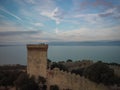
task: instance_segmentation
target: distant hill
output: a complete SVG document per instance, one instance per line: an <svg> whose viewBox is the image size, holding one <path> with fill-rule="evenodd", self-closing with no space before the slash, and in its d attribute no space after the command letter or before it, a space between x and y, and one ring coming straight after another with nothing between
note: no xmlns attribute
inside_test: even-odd
<svg viewBox="0 0 120 90"><path fill-rule="evenodd" d="M120 46L120 40L116 41L78 41L64 42L66 41L62 42L44 42L46 43L50 45L51 46ZM0 47L11 46L23 46L30 43L10 43L9 44L7 43L8 44L0 43ZM43 43L43 42L35 43L37 42L33 42L31 43L30 44L38 44Z"/></svg>
<svg viewBox="0 0 120 90"><path fill-rule="evenodd" d="M49 45L54 46L120 46L120 41L82 41L80 42L52 42L48 43Z"/></svg>

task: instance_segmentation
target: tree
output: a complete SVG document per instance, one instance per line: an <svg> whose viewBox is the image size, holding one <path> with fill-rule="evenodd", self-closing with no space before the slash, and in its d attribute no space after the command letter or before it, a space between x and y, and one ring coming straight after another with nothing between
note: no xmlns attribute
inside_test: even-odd
<svg viewBox="0 0 120 90"><path fill-rule="evenodd" d="M113 83L114 84L118 85L119 88L120 86L120 77L115 75L114 79L112 80L114 80Z"/></svg>
<svg viewBox="0 0 120 90"><path fill-rule="evenodd" d="M78 69L72 70L71 73L80 74L78 75L83 76L83 71L84 73L85 68L80 68Z"/></svg>
<svg viewBox="0 0 120 90"><path fill-rule="evenodd" d="M67 67L65 65L58 63L54 62L51 66L51 69L58 68L61 70L66 71L68 71Z"/></svg>
<svg viewBox="0 0 120 90"><path fill-rule="evenodd" d="M20 88L20 90L39 90L38 84L32 79L28 79L27 81L26 79L26 83L25 81Z"/></svg>
<svg viewBox="0 0 120 90"><path fill-rule="evenodd" d="M9 79L7 77L3 77L3 79L1 81L1 85L5 87L6 89L7 90L8 90L9 83Z"/></svg>
<svg viewBox="0 0 120 90"><path fill-rule="evenodd" d="M88 67L84 70L84 76L92 81L96 82L97 83L102 83L106 85L113 84L114 72L114 70L110 68L109 67L109 66L104 63L103 63L99 61L99 62L96 63Z"/></svg>
<svg viewBox="0 0 120 90"><path fill-rule="evenodd" d="M8 86L13 86L15 84L13 82L16 80L17 76L17 74L20 72L16 71L8 71L4 70L6 71L0 71L0 85L5 87L7 89Z"/></svg>
<svg viewBox="0 0 120 90"><path fill-rule="evenodd" d="M35 82L34 77L29 78L29 74L28 76L27 73L21 73L15 82L14 82L17 90L18 90L18 88L21 90L38 90L38 88L39 88L37 83Z"/></svg>
<svg viewBox="0 0 120 90"><path fill-rule="evenodd" d="M47 85L44 83L46 83L46 79L44 77L40 76L38 77L39 89L42 90L47 90Z"/></svg>
<svg viewBox="0 0 120 90"><path fill-rule="evenodd" d="M47 59L47 69L50 68L51 62L51 60L49 59Z"/></svg>
<svg viewBox="0 0 120 90"><path fill-rule="evenodd" d="M59 90L59 87L56 85L51 85L50 88L50 90Z"/></svg>
<svg viewBox="0 0 120 90"><path fill-rule="evenodd" d="M38 78L38 83L40 83L45 84L46 80L44 77L40 76Z"/></svg>
<svg viewBox="0 0 120 90"><path fill-rule="evenodd" d="M67 62L72 62L72 60L70 59L68 59Z"/></svg>

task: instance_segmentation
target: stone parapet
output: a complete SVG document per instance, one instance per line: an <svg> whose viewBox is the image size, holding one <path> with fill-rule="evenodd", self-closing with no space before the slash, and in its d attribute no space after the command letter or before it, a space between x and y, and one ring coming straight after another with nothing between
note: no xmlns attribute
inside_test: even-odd
<svg viewBox="0 0 120 90"><path fill-rule="evenodd" d="M45 51L47 51L48 47L48 44L28 44L27 47L28 51L30 49L37 49Z"/></svg>

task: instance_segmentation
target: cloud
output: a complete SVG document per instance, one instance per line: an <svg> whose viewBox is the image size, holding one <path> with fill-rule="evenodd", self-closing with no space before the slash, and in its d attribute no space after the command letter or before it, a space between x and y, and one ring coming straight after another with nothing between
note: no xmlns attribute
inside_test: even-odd
<svg viewBox="0 0 120 90"><path fill-rule="evenodd" d="M76 29L64 31L63 30L59 30L57 27L54 31L55 32L41 31L12 31L0 32L0 42L22 42L26 43L35 42L33 43L42 42L49 42L58 41L56 42L63 41L87 41L102 40L120 40L119 34L120 36L120 32L119 30L120 26L113 26L115 27L106 28L102 29L104 28L98 28L90 29L89 27Z"/></svg>
<svg viewBox="0 0 120 90"><path fill-rule="evenodd" d="M25 0L25 2L33 4L36 4L36 1L34 0Z"/></svg>
<svg viewBox="0 0 120 90"><path fill-rule="evenodd" d="M35 41L33 42L35 42L38 40L33 37L36 36L41 36L42 35L42 31L5 31L7 32L3 31L5 32L0 32L0 42L7 43L5 42L11 43L9 42L20 43L24 43L22 42L27 43ZM40 37L39 40L40 41L41 41Z"/></svg>
<svg viewBox="0 0 120 90"><path fill-rule="evenodd" d="M115 3L119 2L118 3L120 2L118 1L114 1L114 3L110 1L112 0L96 0L92 1L88 0L81 1L77 0L73 0L75 4L74 5L76 11L74 12L79 13L80 13L84 12L82 13L87 12L91 13L89 12L93 13L97 13L97 12L101 13L106 11L108 10L116 9L114 8L119 9L120 7L120 5ZM107 12L111 13L109 11ZM106 14L105 16L107 16Z"/></svg>
<svg viewBox="0 0 120 90"><path fill-rule="evenodd" d="M23 21L22 23L16 23L16 21L11 21L11 18L7 17L9 18L11 22L9 22L9 20L4 23L1 23L4 21L0 21L0 42L4 41L6 42L8 41L13 42L11 41L18 42L38 42L42 41L46 42L57 41L75 41L94 40L107 40L119 39L119 33L120 35L119 29L115 29L115 28L116 27L119 22L120 13L119 6L115 5L108 0L82 0L73 0L73 2L76 2L76 5L70 7L70 9L70 10L65 9L63 10L64 7L56 2L56 0L12 0L15 1L18 6L17 10L18 10L15 14L9 9L11 11L6 10L4 5L4 8L0 8L1 12L7 14L15 18L16 20ZM0 15L1 20L3 20L4 19L2 15ZM53 21L56 23L51 23L51 21ZM116 26L113 25L113 23L116 24ZM69 6L66 5L65 7L69 7ZM41 29L40 31L37 29ZM106 26L109 25L110 27ZM64 1L65 0L61 1L64 2ZM100 26L99 27L99 28L96 27ZM65 3L67 2L66 0ZM119 19L114 19L117 18ZM70 27L68 26L71 25ZM113 27L114 27L114 28L110 28Z"/></svg>
<svg viewBox="0 0 120 90"><path fill-rule="evenodd" d="M4 18L4 16L2 15L0 15L0 18Z"/></svg>
<svg viewBox="0 0 120 90"><path fill-rule="evenodd" d="M31 35L41 33L41 31L3 31L5 32L0 32L0 36L7 36L20 35Z"/></svg>
<svg viewBox="0 0 120 90"><path fill-rule="evenodd" d="M93 0L95 1L86 0L82 1L76 0L74 2L76 6L76 10L78 11L82 11L88 9L92 9L90 8L95 9L97 9L95 8L100 9L101 7L104 8L104 11L106 9L113 8L114 5L112 5L114 4L109 1L111 0Z"/></svg>
<svg viewBox="0 0 120 90"><path fill-rule="evenodd" d="M59 32L58 28L56 28L55 31L56 34L60 33Z"/></svg>
<svg viewBox="0 0 120 90"><path fill-rule="evenodd" d="M102 21L102 19L100 18L98 13L93 13L95 14L79 14L72 16L75 18L79 18L80 20L80 18L85 21L87 21L87 23L92 23L93 24L98 23Z"/></svg>
<svg viewBox="0 0 120 90"><path fill-rule="evenodd" d="M48 21L48 19L52 20L56 22L56 24L59 24L61 21L62 11L56 6L56 2L53 0L18 0L20 1L16 0L15 0L16 2L16 3L20 4L20 11L19 9L21 16L22 14L23 19L24 17L26 21L27 20L31 22L34 20L36 22L38 22L38 20L43 21ZM32 4L35 4L33 5L32 6L31 8L31 3ZM26 5L29 7L28 9L26 6Z"/></svg>
<svg viewBox="0 0 120 90"><path fill-rule="evenodd" d="M89 0L73 0L73 4L72 11L68 12L70 13L68 14L64 17L62 21L65 22L67 22L72 23L76 25L76 24L81 25L81 24L84 25L82 24L86 25L84 24L89 25L100 26L104 27L105 25L107 26L109 25L110 27L111 23L117 23L118 25L120 18L119 20L120 14L120 5L116 4L116 3L120 1L117 1L111 2L111 0L91 0L93 1Z"/></svg>
<svg viewBox="0 0 120 90"><path fill-rule="evenodd" d="M112 20L116 20L117 17L120 17L120 12L116 9L118 8L110 8L108 9L103 12L95 13L81 14L76 14L71 17L81 19L83 20L89 22L87 23L97 24L97 25L101 23L102 25L103 22L107 22L108 23L107 21ZM106 18L108 17L110 18L105 21L105 17ZM118 19L116 22L119 21ZM110 22L109 21L109 23L110 23Z"/></svg>
<svg viewBox="0 0 120 90"><path fill-rule="evenodd" d="M85 18L90 17L97 17L99 15L97 14L79 14L72 17L78 18L80 18L87 17Z"/></svg>
<svg viewBox="0 0 120 90"><path fill-rule="evenodd" d="M102 0L95 0L95 1L92 5L96 7L102 6L106 7L110 8L108 7L113 7L113 5L110 1Z"/></svg>
<svg viewBox="0 0 120 90"><path fill-rule="evenodd" d="M58 39L62 41L87 41L102 40L120 40L119 34L120 36L120 29L119 31L120 26L115 26L111 28L110 27L108 28L103 28L105 29L101 28L96 28L92 29L85 27L87 28L82 28L76 29L69 31L71 30L63 31L59 30L59 31L60 32L55 34L56 39Z"/></svg>
<svg viewBox="0 0 120 90"><path fill-rule="evenodd" d="M17 19L18 20L23 21L21 18L14 14L8 11L7 10L0 7L0 10L13 17Z"/></svg>
<svg viewBox="0 0 120 90"><path fill-rule="evenodd" d="M120 20L119 18L120 16L120 10L119 12L118 8L113 8L109 9L102 13L98 14L100 16L98 17L105 18L110 17L110 19L114 20L118 20L116 22Z"/></svg>
<svg viewBox="0 0 120 90"><path fill-rule="evenodd" d="M37 35L41 35L42 34L42 30L35 30L35 28L31 30L32 29L27 29L22 26L18 25L15 23L8 21L4 21L0 22L0 42L15 42L13 43L17 42L21 43L19 42L26 42L24 43L31 41L32 41L32 37L35 35L36 36Z"/></svg>
<svg viewBox="0 0 120 90"><path fill-rule="evenodd" d="M114 14L116 10L116 8L113 8L109 9L104 12L99 14L100 17L105 17L110 16Z"/></svg>
<svg viewBox="0 0 120 90"><path fill-rule="evenodd" d="M25 29L25 28L14 22L7 20L1 20L0 23L0 32L9 31L24 31Z"/></svg>
<svg viewBox="0 0 120 90"><path fill-rule="evenodd" d="M40 27L38 26L42 27L45 25L41 23L34 23L34 25Z"/></svg>
<svg viewBox="0 0 120 90"><path fill-rule="evenodd" d="M55 21L57 23L55 24L60 24L61 20L61 17L62 13L57 6L53 11L48 12L44 11L40 13L40 14L49 18Z"/></svg>

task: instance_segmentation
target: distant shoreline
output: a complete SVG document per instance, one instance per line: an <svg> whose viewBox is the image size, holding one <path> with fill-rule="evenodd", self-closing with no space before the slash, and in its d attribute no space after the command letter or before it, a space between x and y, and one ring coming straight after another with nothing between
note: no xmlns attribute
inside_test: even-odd
<svg viewBox="0 0 120 90"><path fill-rule="evenodd" d="M78 42L44 42L46 43L50 46L120 46L120 41L82 41ZM25 43L11 43L3 44L5 43L0 43L0 47L9 46L23 46L28 44ZM39 44L42 42L38 43L32 42L34 43L29 43L32 44Z"/></svg>

